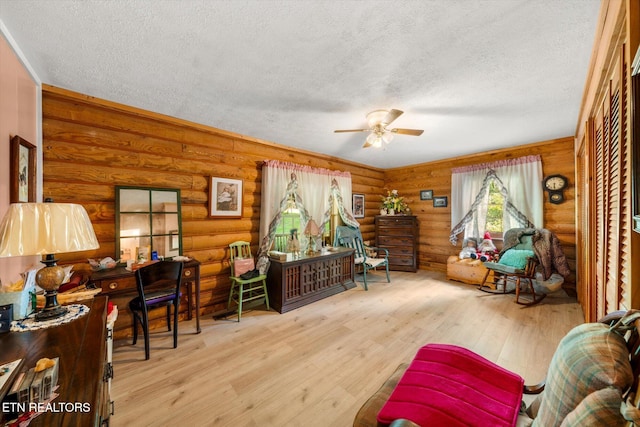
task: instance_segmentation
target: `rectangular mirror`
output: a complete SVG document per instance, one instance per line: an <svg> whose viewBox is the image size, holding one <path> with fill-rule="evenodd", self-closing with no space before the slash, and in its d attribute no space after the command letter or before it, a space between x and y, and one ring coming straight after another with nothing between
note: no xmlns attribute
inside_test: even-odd
<svg viewBox="0 0 640 427"><path fill-rule="evenodd" d="M180 189L174 189L116 186L116 254L122 263L132 259L137 262L150 260L152 252L156 252L158 256L167 258L182 255Z"/></svg>

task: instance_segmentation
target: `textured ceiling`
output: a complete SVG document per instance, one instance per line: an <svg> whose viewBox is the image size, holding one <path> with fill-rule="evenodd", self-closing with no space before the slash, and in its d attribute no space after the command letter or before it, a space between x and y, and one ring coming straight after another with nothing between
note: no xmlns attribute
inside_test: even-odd
<svg viewBox="0 0 640 427"><path fill-rule="evenodd" d="M289 146L297 147L382 168L396 167L572 135L576 127L599 10L600 0L422 0L418 1L336 0L105 0L62 1L0 0L0 19L43 83ZM421 137L398 135L385 149L361 148L367 133L334 134L333 129L366 128L365 113L379 108L405 110L392 127L425 129Z"/></svg>

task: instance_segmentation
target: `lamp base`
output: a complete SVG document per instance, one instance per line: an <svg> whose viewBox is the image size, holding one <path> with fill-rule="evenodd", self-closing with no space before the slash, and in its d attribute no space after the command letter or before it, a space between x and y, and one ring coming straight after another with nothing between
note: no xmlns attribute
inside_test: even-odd
<svg viewBox="0 0 640 427"><path fill-rule="evenodd" d="M68 309L58 304L57 299L57 291L51 291L53 292L46 291L45 296L46 300L45 307L35 315L36 321L45 321L57 318L65 315L68 311Z"/></svg>

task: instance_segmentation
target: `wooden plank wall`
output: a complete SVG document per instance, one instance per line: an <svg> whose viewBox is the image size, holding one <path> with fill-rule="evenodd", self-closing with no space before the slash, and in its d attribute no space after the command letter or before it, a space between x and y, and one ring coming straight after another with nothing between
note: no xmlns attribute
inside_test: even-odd
<svg viewBox="0 0 640 427"><path fill-rule="evenodd" d="M386 188L398 190L400 194L410 200L409 206L418 219L420 231L419 242L419 268L441 271L446 271L446 261L449 256L460 252L460 246L453 246L449 241L449 232L452 228L450 205L445 208L434 208L432 201L421 201L419 195L420 190L433 190L434 196L447 196L449 202L451 195L451 168L539 154L542 158L544 176L552 174L561 174L568 178L569 186L565 193L565 202L558 205L552 204L545 200L544 207L544 227L556 233L561 241L564 252L569 262L573 274L566 283L575 289L576 248L575 243L575 187L574 140L572 136L538 143L499 150L407 167L385 170Z"/></svg>
<svg viewBox="0 0 640 427"><path fill-rule="evenodd" d="M114 189L115 185L130 185L181 188L184 254L202 261L201 301L204 313L222 309L226 303L229 286L228 244L239 239L252 241L254 253L258 245L261 181L261 162L265 159L274 159L330 169L352 172L353 192L365 195L365 218L360 219L364 240L374 240L374 216L378 214L382 188L395 189L411 200L410 205L420 222L419 268L445 271L447 257L460 251L449 243L448 234L451 227L449 208L433 208L432 203L418 200L420 189L433 189L435 195L450 195L451 168L532 154L542 154L544 174L561 173L570 179L566 202L561 205L545 204L545 223L548 228L558 233L572 268L575 269L574 180L573 139L569 138L385 171L339 159L287 147L138 109L45 85L43 89L43 115L44 197L51 197L58 202L73 202L83 204L89 213L101 246L99 250L60 256L63 263L81 262L87 258L115 257L115 228ZM241 219L211 219L207 217L208 179L211 175L244 180L243 215Z"/></svg>
<svg viewBox="0 0 640 427"><path fill-rule="evenodd" d="M179 188L181 192L184 254L201 261L201 301L206 313L225 307L229 288L228 244L237 240L251 241L254 254L258 247L261 182L261 162L267 158L324 168L352 172L353 192L365 194L365 218L361 220L364 239L374 239L373 217L378 210L379 191L384 185L384 172L378 169L274 144L106 101L46 85L43 89L43 195L57 202L72 202L84 205L93 223L100 245L99 250L60 256L62 263L82 262L89 258L115 257L115 185ZM207 209L209 175L244 180L242 219L209 219Z"/></svg>

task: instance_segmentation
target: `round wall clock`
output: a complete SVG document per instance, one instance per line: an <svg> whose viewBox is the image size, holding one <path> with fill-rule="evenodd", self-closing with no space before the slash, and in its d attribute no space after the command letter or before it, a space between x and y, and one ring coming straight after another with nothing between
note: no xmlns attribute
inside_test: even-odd
<svg viewBox="0 0 640 427"><path fill-rule="evenodd" d="M549 201L552 203L557 204L561 203L565 200L563 191L567 188L568 184L568 179L561 175L556 174L548 176L544 179L543 184L544 189L549 193Z"/></svg>

